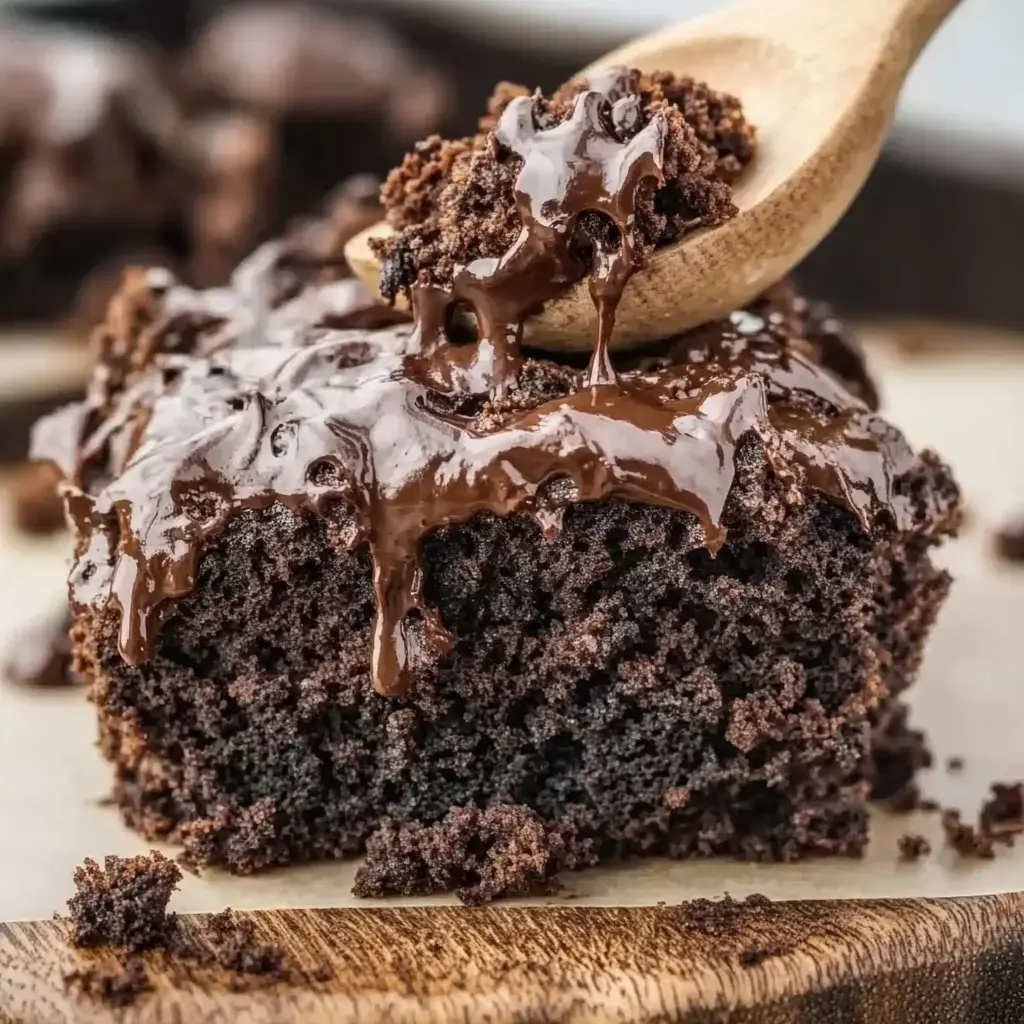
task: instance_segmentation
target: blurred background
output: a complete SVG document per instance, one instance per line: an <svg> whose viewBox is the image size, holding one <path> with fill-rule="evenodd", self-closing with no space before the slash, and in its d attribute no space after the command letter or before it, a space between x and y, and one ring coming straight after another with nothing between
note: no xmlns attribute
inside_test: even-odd
<svg viewBox="0 0 1024 1024"><path fill-rule="evenodd" d="M240 0L7 0L0 8L8 16L93 29L153 46L186 81L173 83L190 94L217 92L219 103L278 116L285 160L301 155L304 169L290 168L288 204L312 203L345 174L357 171L385 172L409 141L403 128L469 132L494 82L503 78L550 88L592 58L630 36L722 5L722 0L380 0ZM826 293L846 313L953 318L1012 327L1024 326L1024 289L1018 286L1017 263L1024 223L1024 67L1018 52L1024 33L1024 5L1018 0L966 0L926 55L909 83L888 153L867 190L841 226L809 262L802 275L807 288ZM295 24L313 6L335 16L334 35L351 37L340 69L330 52L331 29L323 19L310 19L309 30L321 32L321 61ZM414 77L394 83L404 98L375 99L375 76L409 74L408 53L436 72L449 91L439 95L440 83ZM0 54L0 93L8 93ZM288 86L289 74L307 80Z"/></svg>
<svg viewBox="0 0 1024 1024"><path fill-rule="evenodd" d="M355 173L385 174L413 141L431 132L469 133L498 79L552 88L598 54L634 35L721 5L721 0L225 0L0 0L0 328L17 327L23 343L7 348L8 383L0 384L0 457L21 455L28 423L55 398L73 395L85 371L84 345L70 348L98 318L124 265L162 262L196 285L218 284L255 244L322 205L336 185ZM1024 32L1022 0L965 0L913 74L887 152L864 192L839 227L798 272L800 284L856 320L961 323L1011 329L1024 328L1024 294L1019 271L1024 214L1024 64L1017 55Z"/></svg>

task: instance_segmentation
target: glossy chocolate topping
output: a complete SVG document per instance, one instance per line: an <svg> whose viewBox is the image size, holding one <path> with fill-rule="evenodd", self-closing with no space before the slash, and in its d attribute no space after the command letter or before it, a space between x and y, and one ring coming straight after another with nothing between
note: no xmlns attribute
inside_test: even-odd
<svg viewBox="0 0 1024 1024"><path fill-rule="evenodd" d="M621 69L601 75L596 85L577 95L570 115L560 123L545 129L538 127L534 97L517 97L508 104L495 129L492 143L522 160L515 186L515 204L522 227L517 241L498 259L477 259L459 270L450 289L418 283L414 303L418 316L421 351L431 353L444 344L444 315L452 302L468 304L476 314L480 337L477 358L487 357L484 386L501 389L516 373L522 323L529 312L590 272L590 290L600 315L599 334L587 378L591 384L612 384L616 378L608 356L608 343L614 323L615 308L635 265L634 227L638 187L647 179L661 184L661 166L666 127L664 117L657 114L637 132L641 119L638 73ZM592 241L592 266L581 263L577 221L585 213L605 215L611 223L616 245Z"/></svg>
<svg viewBox="0 0 1024 1024"><path fill-rule="evenodd" d="M580 94L571 117L552 129L537 130L529 97L508 106L495 138L522 158L516 194L524 229L505 256L465 266L448 290L424 283L415 290L416 323L346 329L346 300L331 296L338 283L313 283L280 302L281 253L268 249L241 268L231 289L202 293L162 286L141 328L121 309L128 360L92 407L70 476L69 507L80 540L70 588L78 608L112 602L121 612L120 650L135 665L151 656L166 603L193 588L203 545L241 510L282 506L324 517L339 546L369 545L376 602L370 672L378 693L401 696L421 660L443 656L452 639L435 611L423 601L418 548L428 532L482 513L533 515L547 537L557 535L562 509L574 502L615 498L681 510L697 516L710 552L724 542L723 517L741 439L759 437L769 463L796 503L815 490L852 512L865 530L913 527L911 501L898 484L917 464L910 447L849 390L861 388L857 359L846 382L829 369L824 347L841 347L840 340L812 342L796 330L794 308L749 310L684 337L614 373L600 344L587 373L522 357L518 335L524 313L562 286L590 272L606 343L621 290L633 269L631 209L640 182L659 175L659 119L624 139L634 116L629 74L619 73ZM589 267L568 242L580 215L597 210L612 220L614 247L595 246ZM451 303L468 303L477 314L479 340L457 346L444 331ZM62 456L44 442L38 455Z"/></svg>

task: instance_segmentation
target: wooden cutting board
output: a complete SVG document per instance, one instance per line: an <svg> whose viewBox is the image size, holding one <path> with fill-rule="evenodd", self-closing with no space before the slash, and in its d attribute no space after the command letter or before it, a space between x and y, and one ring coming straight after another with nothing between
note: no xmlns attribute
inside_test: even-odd
<svg viewBox="0 0 1024 1024"><path fill-rule="evenodd" d="M897 816L876 812L868 854L861 860L779 865L650 861L567 876L564 899L513 907L463 909L442 898L397 904L352 899L353 864L319 864L240 879L215 872L185 879L173 907L184 913L253 909L260 934L281 943L301 962L327 959L337 968L333 982L294 989L241 986L224 977L176 980L154 968L156 990L126 1012L125 1020L333 1021L338 1020L691 1020L771 1024L794 1021L1018 1022L1024 1019L1024 847L1001 850L994 861L965 861L944 847L936 815ZM912 356L880 339L871 347L890 413L917 445L933 444L954 464L967 497L972 522L964 537L941 556L957 578L914 696L916 721L930 734L937 766L921 778L925 793L973 818L991 782L1024 779L1024 655L1024 570L998 564L989 553L991 529L1024 504L1024 401L1024 345L972 334L963 338L964 351ZM69 949L50 917L71 893L71 873L84 857L141 852L146 848L101 801L108 774L93 746L91 712L79 691L32 692L4 684L0 696L0 920L32 922L0 927L0 1021L110 1020L110 1012L62 990L63 971L91 957ZM28 542L0 528L0 633L10 633L60 598L66 541ZM686 928L673 904L728 892L737 898L756 892L792 903L717 939ZM895 844L906 831L926 834L936 852L917 864L899 863ZM741 952L761 949L777 953L752 966L740 964ZM951 755L965 758L964 771L948 772L943 762ZM187 924L202 933L199 916Z"/></svg>
<svg viewBox="0 0 1024 1024"><path fill-rule="evenodd" d="M148 965L154 990L117 1014L61 990L65 970L112 958L70 953L53 921L0 926L0 1020L57 1023L119 1020L134 1022L294 1022L328 1024L345 1021L434 1022L687 1022L707 1024L1019 1024L1024 1003L1023 896L990 896L948 901L782 903L770 923L711 938L688 931L675 908L430 908L262 911L251 914L261 938L281 944L295 962L311 969L328 962L335 973L328 982L276 986L217 972L168 973L159 963ZM741 963L741 950L780 947L786 951L750 967ZM185 922L191 937L204 934L202 917Z"/></svg>

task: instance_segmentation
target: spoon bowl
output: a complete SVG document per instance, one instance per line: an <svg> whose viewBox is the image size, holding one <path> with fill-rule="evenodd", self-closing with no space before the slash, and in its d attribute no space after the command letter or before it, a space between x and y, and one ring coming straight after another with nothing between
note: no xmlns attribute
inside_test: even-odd
<svg viewBox="0 0 1024 1024"><path fill-rule="evenodd" d="M863 186L880 153L904 79L926 43L959 0L861 0L840 4L811 0L745 0L726 9L641 38L601 58L581 74L619 65L688 75L739 97L758 134L758 155L733 188L738 215L718 228L699 231L657 251L626 287L617 310L611 348L626 348L665 338L743 307L799 264L835 225ZM597 314L585 280L550 302L524 325L527 343L542 349L592 350L597 331ZM379 265L366 243L389 231L382 223L351 240L345 254L355 272L374 289L379 285Z"/></svg>

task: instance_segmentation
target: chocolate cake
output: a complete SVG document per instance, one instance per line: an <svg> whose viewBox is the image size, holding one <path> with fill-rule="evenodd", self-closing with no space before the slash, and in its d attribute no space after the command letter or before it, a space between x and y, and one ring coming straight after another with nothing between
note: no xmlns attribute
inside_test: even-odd
<svg viewBox="0 0 1024 1024"><path fill-rule="evenodd" d="M291 0L270 3L261 0L226 5L205 25L185 57L181 76L196 109L247 114L267 126L280 160L272 193L276 219L270 226L280 229L288 217L312 206L342 178L369 170L380 174L393 165L411 143L442 126L454 100L447 78L417 56L377 17L358 16L320 4Z"/></svg>
<svg viewBox="0 0 1024 1024"><path fill-rule="evenodd" d="M142 50L97 34L7 21L0 23L0 72L6 85L0 104L0 317L8 320L55 318L69 307L83 279L100 263L122 252L180 251L174 206L184 170L174 155L181 145L182 115L155 59Z"/></svg>
<svg viewBox="0 0 1024 1024"><path fill-rule="evenodd" d="M109 34L9 20L0 24L0 75L8 85L0 102L0 319L57 319L70 312L76 325L91 327L98 321L124 267L142 262L168 265L194 286L222 286L240 260L352 173L389 167L412 141L440 124L449 94L444 79L407 50L380 25L297 4L268 4L234 5L213 20L186 56L161 53Z"/></svg>
<svg viewBox="0 0 1024 1024"><path fill-rule="evenodd" d="M617 70L564 88L550 101L505 89L476 140L452 146L429 141L384 190L401 232L386 247L388 292L409 291L414 320L379 305L335 267L290 259L288 243L260 250L225 289L195 292L162 273L135 276L112 305L89 398L41 428L36 452L62 467L77 544L71 579L76 666L89 685L124 818L144 835L181 840L191 861L247 872L286 862L357 854L379 826L420 837L460 806L499 824L523 812L521 849L559 840L552 864L646 854L782 859L862 851L872 786L912 772L893 755L906 726L901 703L950 582L929 551L958 527L959 491L935 454L917 454L880 414L859 350L825 311L782 285L743 311L640 352L608 354L617 297L654 247L732 214L728 188L753 150L738 104L697 84ZM589 368L523 348L522 322L543 300L590 273L603 324ZM466 220L462 250L445 220L461 208L457 188L493 188L492 216ZM397 213L396 197L419 195L423 214ZM510 233L510 201L522 223Z"/></svg>

